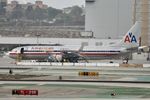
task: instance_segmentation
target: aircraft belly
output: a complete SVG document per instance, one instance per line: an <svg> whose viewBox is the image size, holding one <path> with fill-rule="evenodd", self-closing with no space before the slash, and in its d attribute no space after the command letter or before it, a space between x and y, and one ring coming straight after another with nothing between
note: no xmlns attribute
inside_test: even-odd
<svg viewBox="0 0 150 100"><path fill-rule="evenodd" d="M48 55L24 55L23 54L22 59L32 59L37 60L42 59L40 60L44 59L42 60L47 59L48 59Z"/></svg>
<svg viewBox="0 0 150 100"><path fill-rule="evenodd" d="M114 55L108 56L102 55L100 56L83 56L88 60L96 60L107 59L118 58L118 55Z"/></svg>

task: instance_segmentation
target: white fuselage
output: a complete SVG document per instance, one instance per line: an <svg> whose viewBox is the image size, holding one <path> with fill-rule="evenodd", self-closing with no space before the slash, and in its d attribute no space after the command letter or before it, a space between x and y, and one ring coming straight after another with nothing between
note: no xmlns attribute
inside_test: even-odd
<svg viewBox="0 0 150 100"><path fill-rule="evenodd" d="M21 52L21 50L23 47L22 59L34 59L32 60L41 59L49 59L47 58L51 56L55 57L63 54L61 53L64 51L70 52L68 51L73 52L77 52L82 56L86 57L88 59L95 59L108 58L112 58L110 57L118 55L122 52L124 52L124 49L117 48L111 47L102 47L90 46L86 46L82 49L84 50L79 51L80 47L81 46L24 46L22 47L20 47L16 48L9 52L9 57L16 59L17 59L18 54L22 53Z"/></svg>

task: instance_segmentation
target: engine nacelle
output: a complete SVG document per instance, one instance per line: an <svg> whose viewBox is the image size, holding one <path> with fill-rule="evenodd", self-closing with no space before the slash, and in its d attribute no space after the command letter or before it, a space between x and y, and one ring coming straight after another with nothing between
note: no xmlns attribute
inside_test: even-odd
<svg viewBox="0 0 150 100"><path fill-rule="evenodd" d="M56 55L52 55L52 57L54 60L55 61L61 62L62 60L62 55L60 55L54 54Z"/></svg>

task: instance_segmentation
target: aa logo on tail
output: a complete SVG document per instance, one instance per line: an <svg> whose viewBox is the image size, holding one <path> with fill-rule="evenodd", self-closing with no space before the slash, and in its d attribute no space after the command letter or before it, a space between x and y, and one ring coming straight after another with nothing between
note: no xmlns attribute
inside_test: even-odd
<svg viewBox="0 0 150 100"><path fill-rule="evenodd" d="M129 34L125 36L124 43L133 43L133 42L137 43L137 39L136 39L135 35L131 34L133 33L131 31Z"/></svg>

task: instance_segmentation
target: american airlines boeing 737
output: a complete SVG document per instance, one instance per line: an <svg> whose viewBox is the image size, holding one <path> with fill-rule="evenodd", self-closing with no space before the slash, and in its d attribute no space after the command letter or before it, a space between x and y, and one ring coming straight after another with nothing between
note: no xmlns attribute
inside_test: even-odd
<svg viewBox="0 0 150 100"><path fill-rule="evenodd" d="M105 58L109 57L109 58L113 56L117 56L129 52L128 50L134 49L139 47L139 40L141 32L140 22L136 22L120 41L118 41L118 43L106 46L82 46L84 45L78 46L64 46L66 45L58 46L25 46L14 48L13 50L8 53L9 57L16 59L19 54L20 54L22 59L31 60L44 60L48 59L52 61L62 61L65 59L69 59L70 62L77 62L80 57L88 58L92 59Z"/></svg>

